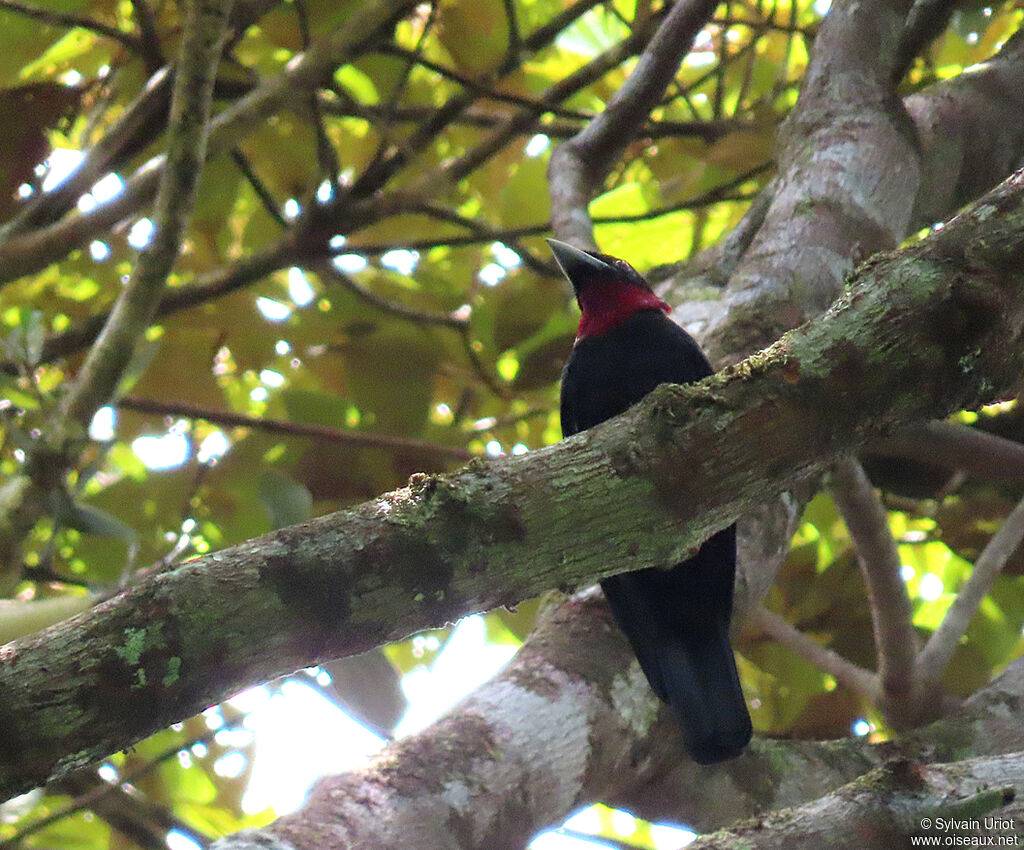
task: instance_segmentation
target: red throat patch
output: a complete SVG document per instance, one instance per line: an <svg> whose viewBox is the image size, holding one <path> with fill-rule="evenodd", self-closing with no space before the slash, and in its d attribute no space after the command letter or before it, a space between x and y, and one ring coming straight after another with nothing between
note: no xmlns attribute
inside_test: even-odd
<svg viewBox="0 0 1024 850"><path fill-rule="evenodd" d="M577 298L582 314L574 344L586 338L602 335L628 319L638 311L646 309L659 309L667 314L672 311L669 305L652 292L628 283L615 285L597 285L583 288Z"/></svg>

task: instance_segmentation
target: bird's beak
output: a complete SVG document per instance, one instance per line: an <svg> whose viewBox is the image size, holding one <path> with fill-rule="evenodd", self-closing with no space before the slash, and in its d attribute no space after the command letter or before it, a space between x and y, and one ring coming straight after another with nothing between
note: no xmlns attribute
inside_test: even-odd
<svg viewBox="0 0 1024 850"><path fill-rule="evenodd" d="M613 267L583 251L559 240L550 238L546 240L558 265L576 290L595 274L605 276L610 272L615 272Z"/></svg>

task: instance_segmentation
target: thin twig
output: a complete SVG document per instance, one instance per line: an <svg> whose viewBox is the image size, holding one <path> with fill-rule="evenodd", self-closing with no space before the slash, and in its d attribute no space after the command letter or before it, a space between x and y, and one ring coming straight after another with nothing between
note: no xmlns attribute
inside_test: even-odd
<svg viewBox="0 0 1024 850"><path fill-rule="evenodd" d="M675 137L696 137L709 143L735 132L757 130L760 125L747 118L729 118L717 121L685 121L661 119L651 119L637 133L638 138L654 140ZM389 108L379 104L363 104L346 97L339 97L333 91L328 94L320 93L320 108L327 114L359 117L371 122L399 122L420 123L436 112L434 107L412 105ZM458 125L491 128L506 120L508 114L488 111L481 106L463 112L450 123ZM545 120L540 131L552 138L566 139L575 136L579 132L582 120L590 120L594 117L587 113L585 119ZM546 115L555 114L549 110Z"/></svg>
<svg viewBox="0 0 1024 850"><path fill-rule="evenodd" d="M265 210L279 226L286 228L290 225L285 217L281 208L266 185L261 179L244 153L236 147L231 150L232 159L257 196Z"/></svg>
<svg viewBox="0 0 1024 850"><path fill-rule="evenodd" d="M511 398L511 387L500 382L486 367L475 348L470 326L467 324L463 330L462 337L464 351L476 374L487 387L498 397L506 400Z"/></svg>
<svg viewBox="0 0 1024 850"><path fill-rule="evenodd" d="M498 417L488 417L477 420L467 429L472 433L481 433L516 424L536 417L546 417L552 413L551 408L531 408L518 413L511 413Z"/></svg>
<svg viewBox="0 0 1024 850"><path fill-rule="evenodd" d="M296 261L291 239L286 236L270 247L234 262L198 276L191 285L165 290L156 312L156 319L164 318L230 294L254 283L275 271L292 264ZM43 347L42 362L47 362L82 351L97 339L110 314L100 313L90 317L78 326L47 339ZM11 364L1 363L0 371L8 372Z"/></svg>
<svg viewBox="0 0 1024 850"><path fill-rule="evenodd" d="M758 628L781 645L807 661L817 669L832 676L836 682L872 702L876 701L880 692L879 680L877 675L851 662L832 650L818 644L779 615L759 606L752 611L747 621L748 626Z"/></svg>
<svg viewBox="0 0 1024 850"><path fill-rule="evenodd" d="M715 119L720 119L723 115L723 105L726 86L725 77L729 62L728 41L726 34L727 27L719 27L717 33L717 60L713 66L715 83L712 94L712 114ZM731 0L725 0L725 19L731 18Z"/></svg>
<svg viewBox="0 0 1024 850"><path fill-rule="evenodd" d="M560 273L553 263L543 261L523 246L515 236L507 233L502 235L489 224L463 215L452 209L435 202L427 202L421 206L420 211L434 219L447 222L465 228L478 235L482 241L501 241L517 253L525 265L541 275L558 278ZM545 231L549 228L545 223Z"/></svg>
<svg viewBox="0 0 1024 850"><path fill-rule="evenodd" d="M156 17L147 0L131 0L132 7L138 30L139 41L148 73L152 74L165 64L160 41L156 25Z"/></svg>
<svg viewBox="0 0 1024 850"><path fill-rule="evenodd" d="M320 263L310 269L328 282L337 284L355 295L361 300L380 310L415 323L437 325L463 330L468 323L466 319L453 313L437 313L407 306L387 299L365 288L348 275L328 263Z"/></svg>
<svg viewBox="0 0 1024 850"><path fill-rule="evenodd" d="M538 126L538 117L533 108L521 110L510 116L481 142L462 155L447 161L440 168L422 176L410 186L398 192L370 199L362 205L356 203L346 212L357 220L365 220L368 215L380 216L417 204L443 193L501 150L526 128ZM541 97L542 103L557 104L591 84L643 48L656 31L660 18L652 17L622 41L600 54L592 60L546 90Z"/></svg>
<svg viewBox="0 0 1024 850"><path fill-rule="evenodd" d="M438 2L431 2L428 16L412 50L406 57L399 79L393 87L385 106L385 115L394 111L407 87L414 67L421 60L426 40L432 29L436 20L438 11ZM386 119L378 129L380 138L377 149L371 159L372 164L384 157L385 153L392 143L391 138L392 121Z"/></svg>
<svg viewBox="0 0 1024 850"><path fill-rule="evenodd" d="M130 791L120 785L110 785L93 771L84 770L72 774L53 783L48 790L69 795L75 798L95 792L90 810L115 830L128 838L142 850L168 850L168 833L172 830L185 836L202 848L208 847L211 839L174 814L171 808L133 789Z"/></svg>
<svg viewBox="0 0 1024 850"><path fill-rule="evenodd" d="M506 62L510 64L519 64L519 54L522 43L516 7L516 0L503 0L508 29L508 41Z"/></svg>
<svg viewBox="0 0 1024 850"><path fill-rule="evenodd" d="M956 599L918 657L916 670L922 682L936 681L949 661L960 639L964 635L982 600L1009 559L1024 538L1024 500L1020 501L993 536L975 561L972 573L959 592Z"/></svg>
<svg viewBox="0 0 1024 850"><path fill-rule="evenodd" d="M87 17L37 7L14 0L0 0L0 11L6 11L32 18L53 26L69 28L80 28L117 41L133 52L145 53L145 47L135 35Z"/></svg>
<svg viewBox="0 0 1024 850"><path fill-rule="evenodd" d="M675 277L689 279L704 278L709 284L720 287L725 286L759 231L774 200L777 186L773 177L753 198L742 219L730 233L717 244L705 249L660 279Z"/></svg>
<svg viewBox="0 0 1024 850"><path fill-rule="evenodd" d="M392 44L379 46L377 53L406 59L410 65L418 65L460 85L467 91L481 98L500 103L505 103L532 110L540 114L548 113L557 117L580 120L592 120L593 113L546 104L537 99L497 89L486 78L482 80L472 77L420 55L416 51Z"/></svg>
<svg viewBox="0 0 1024 850"><path fill-rule="evenodd" d="M169 402L126 395L117 401L118 408L142 413L196 420L202 420L222 426L246 428L293 437L313 438L318 440L357 447L420 452L463 461L476 457L472 452L457 446L448 446L415 439L341 429L322 425L299 423L273 419L251 417L241 414L204 408L185 403Z"/></svg>
<svg viewBox="0 0 1024 850"><path fill-rule="evenodd" d="M321 179L328 181L332 188L336 186L340 168L337 152L326 132L316 88L311 88L307 94L307 101L310 109L312 126L315 134L316 154ZM308 14L305 0L293 0L298 22L301 43L303 52L308 51L311 44L311 37Z"/></svg>
<svg viewBox="0 0 1024 850"><path fill-rule="evenodd" d="M897 696L909 693L913 689L917 642L912 620L912 610L908 592L902 577L899 552L888 526L887 513L860 464L853 457L840 460L833 468L833 497L845 521L856 549L866 587L874 631L880 680L886 696Z"/></svg>
<svg viewBox="0 0 1024 850"><path fill-rule="evenodd" d="M399 146L390 149L385 157L363 171L352 187L350 193L353 198L367 198L379 191L388 180L408 163L416 153L424 149L451 123L459 118L478 98L478 93L467 87L463 92L444 103ZM533 32L523 42L523 49L514 63L508 56L493 77L498 79L516 69L519 61L526 52L534 52L553 42L560 32L601 0L580 0ZM536 120L523 122L519 127L520 132ZM551 105L558 106L565 97L554 99ZM530 111L529 117L535 119L540 116ZM493 78L488 76L485 81Z"/></svg>

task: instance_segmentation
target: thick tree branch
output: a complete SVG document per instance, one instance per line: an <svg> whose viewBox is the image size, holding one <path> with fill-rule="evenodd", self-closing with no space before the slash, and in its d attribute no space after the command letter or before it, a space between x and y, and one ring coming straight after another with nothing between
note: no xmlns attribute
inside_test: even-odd
<svg viewBox="0 0 1024 850"><path fill-rule="evenodd" d="M667 710L659 707L595 589L580 594L547 613L515 659L498 676L422 733L395 743L365 767L318 782L304 808L264 828L240 833L217 842L216 850L252 850L271 847L310 850L335 842L352 850L399 850L415 835L422 846L447 850L519 850L535 831L560 820L579 804L598 799L627 808L645 818L681 821L700 831L710 831L743 818L763 818L765 811L806 804L886 765L949 761L965 751L991 756L1024 749L1023 729L1009 708L1024 695L1024 662L1019 661L949 717L895 741L872 746L865 737L827 742L755 740L741 758L712 767L699 767L685 757ZM432 765L428 774L402 769L409 763ZM558 760L557 782L543 769L553 758ZM521 723L522 709L533 711L530 724ZM954 770L938 763L939 773ZM457 822L459 829L440 830ZM884 847L904 846L899 840Z"/></svg>
<svg viewBox="0 0 1024 850"><path fill-rule="evenodd" d="M896 63L892 75L893 83L898 83L908 72L918 54L932 41L940 35L946 28L960 0L916 0L909 14L906 25L901 35Z"/></svg>
<svg viewBox="0 0 1024 850"><path fill-rule="evenodd" d="M858 741L819 745L755 741L743 758L708 770L686 758L667 711L661 710L596 588L578 595L544 615L536 631L504 670L430 728L394 744L364 768L317 782L304 809L263 829L239 833L217 843L218 850L276 846L307 850L333 844L356 850L403 850L414 835L419 847L435 850L521 850L537 831L563 819L567 813L595 799L607 799L627 776L638 776L633 786L639 797L657 797L657 775L677 767L690 791L682 816L699 828L726 823L755 811L748 788L771 789L779 804L800 802L850 780L879 763L879 755ZM411 763L430 765L429 773L406 774L402 766ZM522 710L528 711L529 723L522 723Z"/></svg>
<svg viewBox="0 0 1024 850"><path fill-rule="evenodd" d="M894 759L859 777L856 781L806 805L757 817L741 825L702 837L689 846L701 850L817 850L825 846L878 850L910 845L910 837L931 834L941 842L956 835L963 840L963 847L984 843L983 835L1015 839L1014 808L1007 809L1024 783L1024 759L1016 754L940 764L925 765L906 759ZM969 824L976 821L978 828L938 829L932 824ZM1007 826L997 830L983 828L984 818L995 818Z"/></svg>
<svg viewBox="0 0 1024 850"><path fill-rule="evenodd" d="M1017 174L933 235L901 252L878 257L861 269L856 282L824 319L796 330L763 353L694 387L662 387L625 415L553 447L436 477L416 476L409 486L348 512L333 514L190 562L141 583L65 624L6 646L0 655L0 687L8 696L0 709L0 727L13 730L0 747L0 789L12 794L58 771L100 757L249 684L301 666L360 651L463 616L536 595L547 588L590 582L630 564L639 568L670 562L743 512L828 464L834 456L900 424L974 406L1015 385L1024 363L1024 174Z"/></svg>
<svg viewBox="0 0 1024 850"><path fill-rule="evenodd" d="M1024 156L1024 120L1016 120L1024 115L1024 31L1019 31L989 60L959 75L906 98L904 105L914 124L922 153L920 188L914 206L911 229L924 227L945 219L956 209L974 199L1019 166Z"/></svg>
<svg viewBox="0 0 1024 850"><path fill-rule="evenodd" d="M910 2L835 2L821 27L796 109L779 131L778 190L765 221L727 287L725 308L713 317L703 339L711 359L734 359L773 342L781 333L825 310L842 290L844 277L860 259L895 245L905 236L919 180L918 156L912 130L889 82L899 38Z"/></svg>

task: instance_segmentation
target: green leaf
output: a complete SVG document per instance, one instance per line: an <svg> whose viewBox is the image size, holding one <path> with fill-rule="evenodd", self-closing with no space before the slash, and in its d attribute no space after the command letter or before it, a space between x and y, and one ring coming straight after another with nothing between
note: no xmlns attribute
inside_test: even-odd
<svg viewBox="0 0 1024 850"><path fill-rule="evenodd" d="M17 324L2 340L2 348L6 357L30 368L34 367L40 362L46 331L46 320L43 312L20 306L17 310Z"/></svg>
<svg viewBox="0 0 1024 850"><path fill-rule="evenodd" d="M312 497L307 488L285 473L276 469L270 469L263 472L260 479L257 495L269 514L273 528L280 528L296 524L309 519L312 514Z"/></svg>
<svg viewBox="0 0 1024 850"><path fill-rule="evenodd" d="M55 490L50 493L51 509L54 517L63 526L74 529L83 533L123 540L131 544L138 542L138 534L135 529L128 525L115 515L94 505L85 504L75 501L64 491Z"/></svg>

